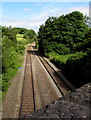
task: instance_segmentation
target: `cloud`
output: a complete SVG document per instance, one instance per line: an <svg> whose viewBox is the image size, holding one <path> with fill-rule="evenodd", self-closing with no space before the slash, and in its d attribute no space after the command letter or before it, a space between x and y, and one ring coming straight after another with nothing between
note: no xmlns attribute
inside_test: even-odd
<svg viewBox="0 0 91 120"><path fill-rule="evenodd" d="M17 19L13 18L9 18L3 17L2 20L2 22L3 20L2 25L6 26L19 27L24 27L29 29L33 29L37 32L38 32L39 26L45 23L46 19L48 19L49 16L56 16L56 17L60 15L61 15L62 11L61 9L53 7L51 9L51 5L50 7L46 6L46 7L42 9L40 13L35 15L28 15L26 18L22 19L21 18ZM25 8L27 9L23 9L26 11L31 10L29 8Z"/></svg>
<svg viewBox="0 0 91 120"><path fill-rule="evenodd" d="M42 8L40 12L41 13L33 14L29 15L24 18L25 19L19 18L20 19L11 18L13 19L9 18L3 18L2 20L3 22L1 23L5 26L9 26L11 25L13 27L22 27L30 29L34 29L37 33L39 28L40 26L40 25L44 24L46 20L47 20L49 16L53 16L58 17L62 15L63 14L67 14L73 11L79 11L83 13L85 15L89 15L89 8L86 6L73 7L69 8L62 7L58 8L54 5L53 4L49 4L49 5ZM32 9L28 8L25 8L24 11L29 11Z"/></svg>
<svg viewBox="0 0 91 120"><path fill-rule="evenodd" d="M29 8L26 8L22 10L26 11L31 11L31 9Z"/></svg>
<svg viewBox="0 0 91 120"><path fill-rule="evenodd" d="M89 16L89 6L79 6L81 7L76 7L70 8L70 12L74 11L78 11L83 13L85 15Z"/></svg>

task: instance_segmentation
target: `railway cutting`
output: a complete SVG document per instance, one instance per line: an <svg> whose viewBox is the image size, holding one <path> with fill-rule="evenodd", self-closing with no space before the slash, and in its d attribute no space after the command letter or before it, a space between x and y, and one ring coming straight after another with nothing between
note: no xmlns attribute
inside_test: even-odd
<svg viewBox="0 0 91 120"><path fill-rule="evenodd" d="M48 104L56 100L60 97L64 96L64 95L69 93L70 91L69 85L68 87L57 74L50 64L40 55L36 49L35 48L33 43L32 45L30 45L27 51L26 63L25 68L24 79L22 91L21 101L19 117L23 117L32 112L39 109Z"/></svg>
<svg viewBox="0 0 91 120"><path fill-rule="evenodd" d="M21 76L19 73L17 78L16 80L16 76L11 85L9 89L4 102L3 103L3 118L23 118L29 114L55 101L59 98L69 93L71 90L70 86L65 83L62 79L57 73L54 69L52 65L35 49L35 44L30 44L27 49L25 58L24 69L21 69Z"/></svg>

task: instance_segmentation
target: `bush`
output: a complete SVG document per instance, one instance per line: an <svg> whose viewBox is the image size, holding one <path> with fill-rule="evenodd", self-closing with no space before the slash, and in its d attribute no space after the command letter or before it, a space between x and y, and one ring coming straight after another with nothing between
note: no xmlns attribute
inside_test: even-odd
<svg viewBox="0 0 91 120"><path fill-rule="evenodd" d="M82 53L76 53L75 56L70 57L67 61L64 69L65 73L65 75L71 83L75 85L77 87L79 87L89 82L91 82L91 72L90 74L91 66L91 60L89 59L91 56L88 55L90 54Z"/></svg>
<svg viewBox="0 0 91 120"><path fill-rule="evenodd" d="M65 62L63 61L64 60L59 57L61 56L56 56L52 58L54 59L50 60L60 69L63 69L64 68Z"/></svg>
<svg viewBox="0 0 91 120"><path fill-rule="evenodd" d="M2 91L6 91L9 86L9 81L8 83L9 77L9 75L4 73L3 72L2 79Z"/></svg>
<svg viewBox="0 0 91 120"><path fill-rule="evenodd" d="M23 55L24 53L25 48L24 45L20 44L18 44L17 51L19 53Z"/></svg>

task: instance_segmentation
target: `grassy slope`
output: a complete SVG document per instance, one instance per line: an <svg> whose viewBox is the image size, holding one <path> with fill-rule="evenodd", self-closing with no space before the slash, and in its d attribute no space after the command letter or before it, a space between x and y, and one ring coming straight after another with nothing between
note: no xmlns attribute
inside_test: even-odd
<svg viewBox="0 0 91 120"><path fill-rule="evenodd" d="M62 71L65 76L69 81L71 83L76 87L79 87L83 85L89 83L87 82L91 82L91 76L90 72L91 68L91 64L90 55L89 56L87 52L83 52L83 51L73 53L62 55L57 54L57 53L53 51L51 52L46 54L46 55L58 68L62 70Z"/></svg>
<svg viewBox="0 0 91 120"><path fill-rule="evenodd" d="M26 39L22 37L25 35L21 34L17 34L16 37L17 37L17 41L26 40Z"/></svg>
<svg viewBox="0 0 91 120"><path fill-rule="evenodd" d="M21 44L26 46L27 41L24 37L23 39L23 34L17 34L16 36L18 44L18 45ZM12 79L16 74L18 70L19 69L11 70L9 69L8 77L10 78L6 78L11 80L12 80ZM17 64L18 66L16 67L21 67L22 65L23 59L22 54L17 55L19 56L18 60L19 59ZM8 86L6 90L2 92L2 96L4 99L4 97L7 92L8 88L10 85L7 81L7 84ZM4 76L7 76L7 72L6 75ZM1 94L0 97L1 99Z"/></svg>
<svg viewBox="0 0 91 120"><path fill-rule="evenodd" d="M83 54L83 52L77 52L72 54L70 54L60 55L53 51L54 52L51 52L47 54L46 53L46 57L47 55L50 60L55 62L56 61L60 61L58 62L66 64L66 62L69 58L78 54L79 53L79 54ZM84 54L85 54L85 53L84 52Z"/></svg>

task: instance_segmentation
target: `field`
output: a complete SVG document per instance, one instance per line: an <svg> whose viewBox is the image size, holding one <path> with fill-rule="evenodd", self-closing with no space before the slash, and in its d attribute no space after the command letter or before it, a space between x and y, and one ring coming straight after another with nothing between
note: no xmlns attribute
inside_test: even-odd
<svg viewBox="0 0 91 120"><path fill-rule="evenodd" d="M25 34L17 34L16 37L17 37L17 41L26 40L24 37L23 39L24 35Z"/></svg>

